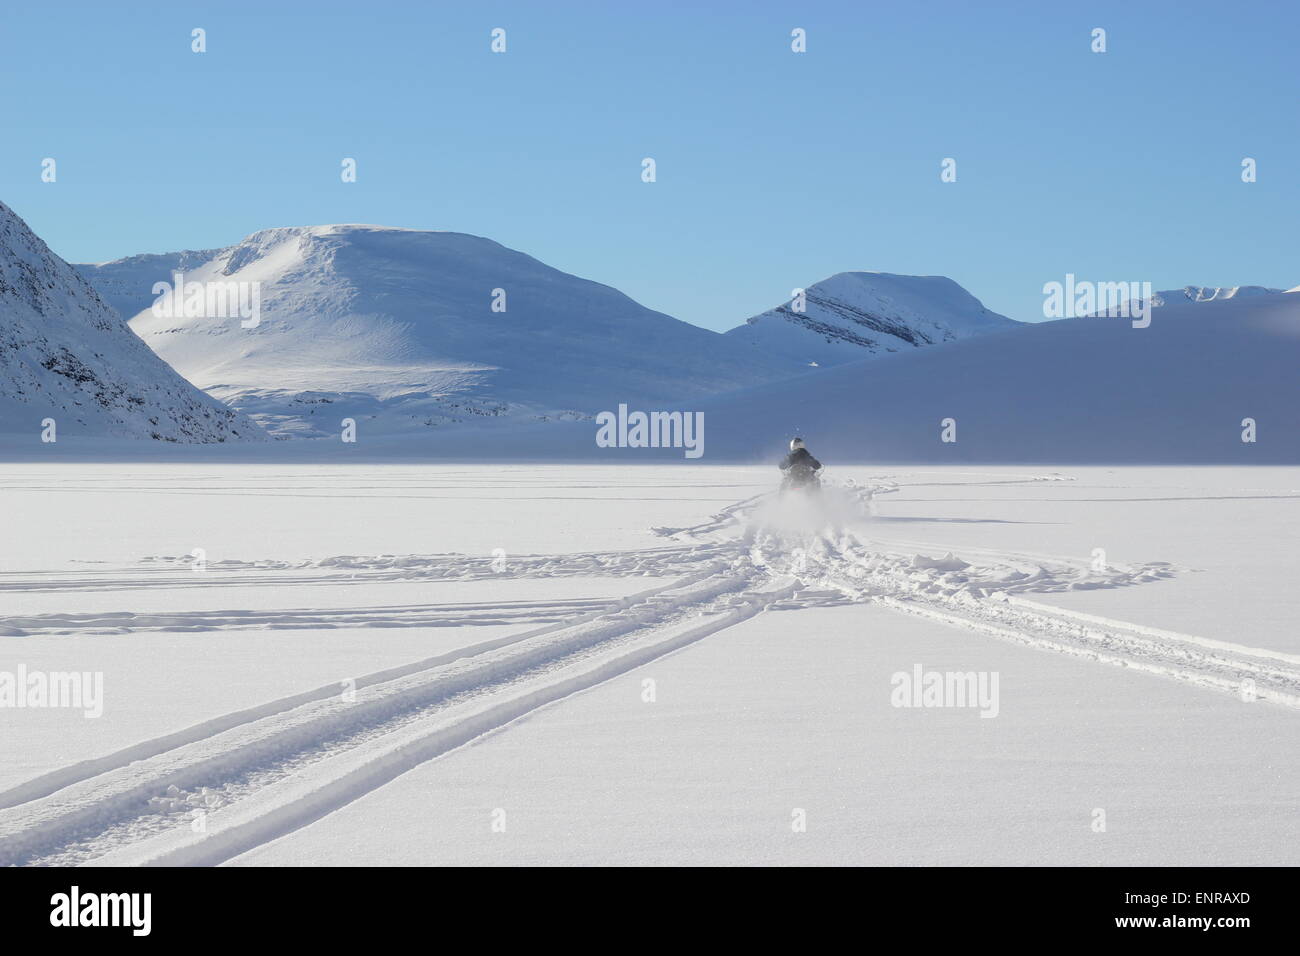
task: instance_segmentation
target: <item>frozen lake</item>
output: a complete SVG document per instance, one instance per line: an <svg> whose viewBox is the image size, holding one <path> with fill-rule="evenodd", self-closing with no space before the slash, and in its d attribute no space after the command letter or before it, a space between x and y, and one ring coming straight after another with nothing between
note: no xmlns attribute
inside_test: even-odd
<svg viewBox="0 0 1300 956"><path fill-rule="evenodd" d="M211 464L7 464L1 477L0 674L99 674L102 715L53 706L0 706L0 862L317 864L548 863L783 863L1296 864L1300 658L1292 547L1300 528L1300 468L832 468L821 505L774 501L775 469L712 466ZM996 681L995 707L938 697L928 706L899 706L898 677L919 671Z"/></svg>

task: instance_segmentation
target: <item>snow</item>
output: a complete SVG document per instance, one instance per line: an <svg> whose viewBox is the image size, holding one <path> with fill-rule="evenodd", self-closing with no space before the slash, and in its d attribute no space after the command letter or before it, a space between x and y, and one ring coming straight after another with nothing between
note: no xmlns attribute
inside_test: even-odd
<svg viewBox="0 0 1300 956"><path fill-rule="evenodd" d="M783 361L791 374L813 367L825 367L861 360L871 355L899 352L1016 327L1017 323L985 308L976 298L952 280L942 276L912 276L875 272L849 272L837 274L807 287L798 305L794 299L749 320L725 334L750 351Z"/></svg>
<svg viewBox="0 0 1300 956"><path fill-rule="evenodd" d="M0 433L22 433L39 442L48 418L55 423L50 438L79 434L185 442L215 442L265 439L265 435L250 421L192 386L156 357L75 271L47 248L14 212L0 202Z"/></svg>
<svg viewBox="0 0 1300 956"><path fill-rule="evenodd" d="M782 305L721 336L650 311L617 292L476 236L354 225L266 229L228 248L145 255L73 270L0 205L0 788L0 864L170 865L533 864L1295 864L1300 660L1291 550L1300 528L1300 298L1254 286L1159 292L1149 328L1103 316L1025 326L993 313L949 278L842 272L808 288L806 312ZM259 290L261 318L155 315L153 286L181 274L197 283L241 282ZM597 443L598 411L688 412L702 454ZM772 494L785 441L797 432L827 466L821 496ZM50 707L12 681L74 672L103 685L102 708ZM921 690L963 687L979 687L978 708ZM59 441L40 441L44 416L59 420ZM356 420L356 442L339 441L344 419Z"/></svg>
<svg viewBox="0 0 1300 956"><path fill-rule="evenodd" d="M1300 409L1293 370L1300 365L1300 298L1281 294L1230 298L1156 309L1149 327L1136 329L1128 319L1090 317L1026 325L888 356L815 369L791 379L717 395L633 405L644 411L672 409L704 414L702 464L775 462L791 434L801 434L826 461L866 463L990 464L1035 463L1048 471L1064 463L1275 465L1300 463ZM218 453L227 461L382 462L582 461L601 464L683 460L683 448L600 448L595 421L528 423L501 418L393 434L378 420L361 417L353 446L334 439L227 447ZM4 446L5 457L36 461L147 457L165 462L210 455L208 449L137 449L79 438L43 447L34 441ZM336 430L343 416L328 404L318 414ZM942 441L946 419L953 419L956 442ZM1242 441L1246 419L1254 421L1255 442ZM607 390L608 408L617 408L622 394Z"/></svg>
<svg viewBox="0 0 1300 956"><path fill-rule="evenodd" d="M1133 315L1144 314L1148 305L1152 308L1232 299L1283 294L1284 290L1254 285L1216 287L1188 285L1179 289L1153 292L1149 299L1137 298L1129 300L1122 306L1118 305L1102 311L1098 315Z"/></svg>
<svg viewBox="0 0 1300 956"><path fill-rule="evenodd" d="M774 386L760 386L698 403L707 423L707 458L728 460L778 456L781 435L802 434L820 456L836 460L953 463L999 462L1160 463L1185 462L1247 464L1300 462L1300 412L1294 370L1300 366L1300 299L1282 295L1237 298L1157 309L1148 328L1134 328L1128 319L1089 317L1030 325L890 357L887 361L856 362L813 372ZM1246 417L1257 424L1257 442L1241 441ZM942 442L944 419L954 419L956 442Z"/></svg>
<svg viewBox="0 0 1300 956"><path fill-rule="evenodd" d="M5 540L25 542L0 554L4 669L103 671L104 717L51 709L0 709L0 862L249 864L616 863L1294 864L1300 770L1293 758L1300 685L1290 546L1300 528L1300 470L1294 467L849 467L828 456L827 508L772 500L777 469L711 465L345 464L338 444L334 462L232 462L220 446L150 465L11 463L0 477ZM964 709L891 707L891 674L924 669L998 673L1001 699L993 720ZM807 833L791 831L794 810L807 811ZM204 548L207 568L195 572L191 549ZM1107 831L1093 832L1094 810L1106 811Z"/></svg>
<svg viewBox="0 0 1300 956"><path fill-rule="evenodd" d="M337 436L343 416L363 422L369 432L427 433L450 424L514 420L585 419L622 401L678 401L782 376L782 363L741 350L725 337L650 310L609 287L562 272L488 239L464 234L357 225L265 229L222 251L145 256L80 268L83 275L117 305L140 336L188 380L255 418L279 437ZM154 315L152 283L173 281L172 271L183 268L186 283L256 283L260 296L260 324L247 330L225 317Z"/></svg>
<svg viewBox="0 0 1300 956"><path fill-rule="evenodd" d="M310 826L233 859L235 865L804 865L1063 865L1294 864L1294 720L1215 697L1190 701L1185 690L1116 669L1094 674L1089 664L996 646L972 645L965 635L873 609L825 608L755 618L689 650L638 670L413 772ZM992 669L1001 672L1005 711L994 721L957 711L894 710L877 690L915 661L956 670ZM793 809L807 811L807 833L791 832ZM1095 808L1107 810L1107 833L1091 832ZM641 683L656 680L657 702L641 702ZM491 812L506 811L506 832L491 832Z"/></svg>
<svg viewBox="0 0 1300 956"><path fill-rule="evenodd" d="M507 460L632 462L680 457L682 450L599 447L595 415L618 408L705 415L703 458L713 463L769 461L789 434L802 434L835 460L861 462L976 463L1282 464L1300 462L1300 408L1292 381L1300 350L1300 298L1261 286L1189 287L1157 294L1149 328L1102 316L1025 325L996 314L947 277L842 272L807 288L806 312L786 303L720 336L650 311L610 288L563 273L492 241L468 235L356 225L266 229L227 249L140 256L79 269L120 308L152 348L195 384L250 416L278 438L316 438L287 456L300 461L329 461L346 421L356 425L355 460ZM193 281L258 283L264 315L257 328L241 329L229 318L156 316L150 309L153 281L170 279L177 269ZM238 450L229 459L280 461L286 453ZM82 443L85 457L133 455ZM493 289L507 293L507 312L491 311ZM1241 440L1250 420L1257 440Z"/></svg>

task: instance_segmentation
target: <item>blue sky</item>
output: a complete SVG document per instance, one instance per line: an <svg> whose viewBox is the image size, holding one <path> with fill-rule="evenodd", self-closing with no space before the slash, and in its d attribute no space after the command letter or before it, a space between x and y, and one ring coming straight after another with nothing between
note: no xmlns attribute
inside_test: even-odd
<svg viewBox="0 0 1300 956"><path fill-rule="evenodd" d="M9 4L0 31L0 197L69 261L100 261L141 252L223 246L265 227L347 221L454 230L490 237L558 268L615 286L650 307L707 327L724 329L834 272L858 269L951 276L996 310L1020 319L1042 318L1042 283L1073 273L1082 279L1152 281L1157 289L1189 284L1299 285L1300 75L1293 50L1300 12L1280 0L1236 7L1221 2L1025 3L724 2L700 10L695 3L397 3L380 0L286 4L173 2ZM1247 155L1258 161L1258 182L1242 183L1239 164ZM493 27L507 29L507 54L488 51ZM357 158L358 182L340 182L341 158ZM790 52L790 30L807 30L808 53ZM208 53L190 52L193 27L207 30ZM1107 29L1107 53L1090 52L1092 28ZM44 157L57 159L57 183L39 181ZM957 159L957 183L939 181L944 157ZM641 158L656 159L658 182L641 182Z"/></svg>

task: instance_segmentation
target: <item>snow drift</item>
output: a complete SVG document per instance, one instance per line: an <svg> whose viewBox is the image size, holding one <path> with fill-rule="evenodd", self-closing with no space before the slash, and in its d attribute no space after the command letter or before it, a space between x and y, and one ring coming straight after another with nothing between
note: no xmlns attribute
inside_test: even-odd
<svg viewBox="0 0 1300 956"><path fill-rule="evenodd" d="M263 432L245 417L199 391L174 372L141 341L70 265L54 254L13 211L0 202L0 432L40 437L43 419L54 419L59 433L186 442L214 442L266 438Z"/></svg>

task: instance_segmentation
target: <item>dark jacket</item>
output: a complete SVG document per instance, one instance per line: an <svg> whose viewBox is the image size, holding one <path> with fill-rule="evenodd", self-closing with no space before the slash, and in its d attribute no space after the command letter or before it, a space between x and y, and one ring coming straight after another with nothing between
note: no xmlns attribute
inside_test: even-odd
<svg viewBox="0 0 1300 956"><path fill-rule="evenodd" d="M814 472L822 468L821 463L816 459L804 448L799 448L790 452L781 462L779 466L782 471L790 470Z"/></svg>

